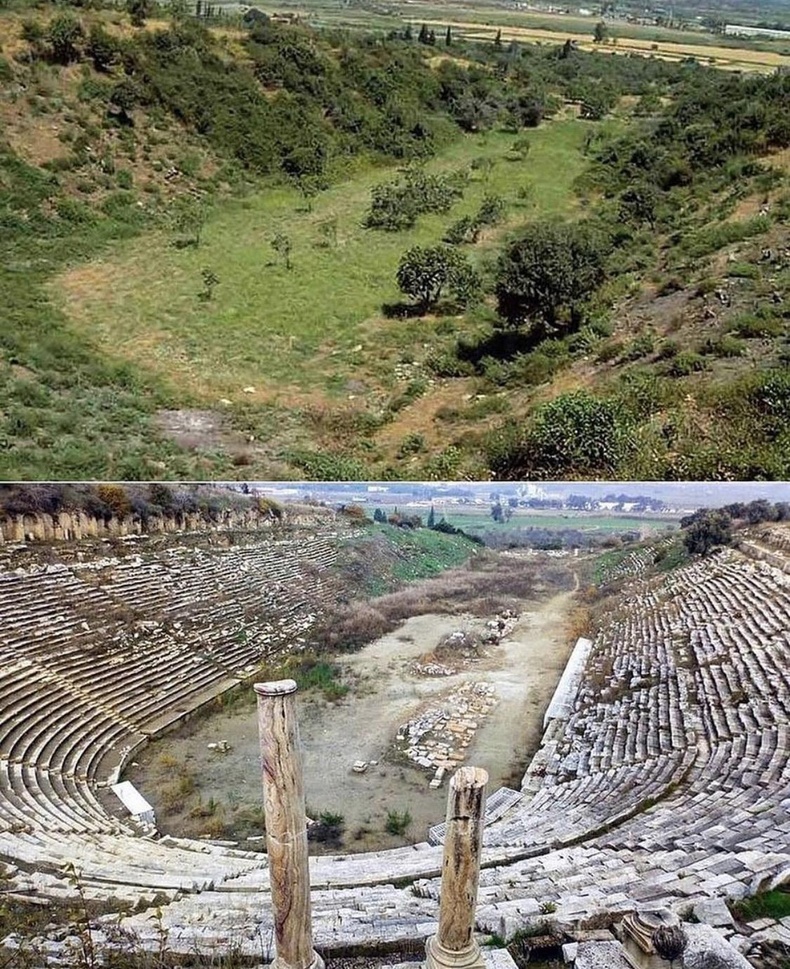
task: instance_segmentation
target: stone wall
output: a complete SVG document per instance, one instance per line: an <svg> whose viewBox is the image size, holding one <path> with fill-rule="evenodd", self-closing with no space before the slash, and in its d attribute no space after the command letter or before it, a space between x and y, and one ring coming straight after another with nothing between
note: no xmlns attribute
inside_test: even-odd
<svg viewBox="0 0 790 969"><path fill-rule="evenodd" d="M283 524L306 527L328 523L336 515L332 510L324 507L300 505L298 510L290 510L286 505L282 519L252 507L245 509L227 509L211 517L200 512L193 512L151 517L144 522L135 516L99 518L87 514L83 511L63 511L53 515L40 513L11 516L0 520L0 544L27 542L69 541L92 538L111 538L147 534L153 535L186 532L204 533L231 530L257 530Z"/></svg>

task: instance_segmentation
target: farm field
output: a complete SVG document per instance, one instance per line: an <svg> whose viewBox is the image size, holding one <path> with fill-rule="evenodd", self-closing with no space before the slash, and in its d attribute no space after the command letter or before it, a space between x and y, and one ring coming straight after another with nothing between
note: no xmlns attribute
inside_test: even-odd
<svg viewBox="0 0 790 969"><path fill-rule="evenodd" d="M678 521L670 516L636 516L624 514L603 514L568 511L559 513L516 509L508 522L494 523L489 513L483 510L452 508L442 509L436 508L437 517L444 516L451 525L473 531L478 531L482 529L509 530L533 527L548 529L569 529L602 532L620 532L631 530L658 532L676 528ZM425 507L404 509L410 514L419 514L425 517Z"/></svg>
<svg viewBox="0 0 790 969"><path fill-rule="evenodd" d="M455 20L449 24L471 40L492 40L500 29L503 42L514 40L533 43L560 44L570 40L582 49L590 51L597 50L613 54L653 56L668 60L681 61L687 58L701 59L710 66L731 70L771 73L779 67L790 63L790 58L775 50L761 50L744 47L719 46L711 43L701 43L696 36L691 40L681 42L617 36L616 43L594 44L591 32L580 33L514 25L501 26L489 23ZM447 21L428 21L428 25L438 28L446 26Z"/></svg>
<svg viewBox="0 0 790 969"><path fill-rule="evenodd" d="M421 23L434 27L439 35L450 24L463 39L491 41L500 28L502 41L517 40L530 43L561 44L570 39L582 50L658 57L676 62L690 57L720 69L767 73L790 63L790 44L786 42L720 36L707 33L615 21L610 27L614 40L602 45L594 43L592 37L596 18L531 11L511 11L484 4L437 4L428 0L417 0L393 5L386 10L341 6L321 1L278 5L268 1L255 6L270 13L288 9L310 24L355 29L398 29L409 23L418 28Z"/></svg>
<svg viewBox="0 0 790 969"><path fill-rule="evenodd" d="M387 32L332 34L281 17L243 29L240 17L208 15L170 24L157 17L137 28L121 9L62 14L48 6L33 27L15 6L5 14L0 70L12 81L0 91L0 213L7 225L0 276L7 308L0 382L8 402L0 419L6 477L209 477L418 480L621 476L627 480L787 477L785 361L789 358L787 232L787 77L758 73L777 52L721 44L722 57L756 59L749 75L708 69L702 38L615 37L592 54L588 34L513 19L498 42L488 12L462 7L444 33L446 8L414 5L408 24L394 7ZM650 57L611 57L621 41L640 46ZM739 121L759 105L756 127ZM686 63L692 39L702 60Z"/></svg>

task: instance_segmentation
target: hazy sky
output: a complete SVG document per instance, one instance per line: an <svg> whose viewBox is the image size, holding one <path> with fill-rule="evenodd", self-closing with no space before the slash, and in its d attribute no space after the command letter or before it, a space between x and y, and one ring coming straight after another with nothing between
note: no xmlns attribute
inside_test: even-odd
<svg viewBox="0 0 790 969"><path fill-rule="evenodd" d="M750 501L760 497L774 501L790 501L790 482L620 482L538 482L534 484L552 497L566 497L572 494L582 494L599 499L608 494L643 495L657 498L674 507L720 506L737 501ZM250 482L251 486L272 494L288 494L294 497L309 495L328 500L367 496L375 502L376 488L380 487L396 494L406 494L420 483L438 497L447 492L456 493L461 489L473 493L475 497L486 498L494 491L502 495L514 494L528 482L370 482L348 483L314 482Z"/></svg>

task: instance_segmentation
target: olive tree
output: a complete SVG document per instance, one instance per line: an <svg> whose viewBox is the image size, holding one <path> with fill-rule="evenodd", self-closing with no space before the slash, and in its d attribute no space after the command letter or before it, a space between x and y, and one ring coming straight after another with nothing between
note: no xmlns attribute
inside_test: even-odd
<svg viewBox="0 0 790 969"><path fill-rule="evenodd" d="M479 276L468 261L459 251L445 244L432 247L414 246L402 256L397 272L397 280L400 290L417 301L420 306L427 308L436 304L445 290L449 290L464 305L472 301L481 288Z"/></svg>
<svg viewBox="0 0 790 969"><path fill-rule="evenodd" d="M538 222L529 226L503 253L498 262L495 289L500 317L510 326L529 324L542 336L561 330L575 330L582 322L584 305L605 280L608 247L603 238L584 224Z"/></svg>

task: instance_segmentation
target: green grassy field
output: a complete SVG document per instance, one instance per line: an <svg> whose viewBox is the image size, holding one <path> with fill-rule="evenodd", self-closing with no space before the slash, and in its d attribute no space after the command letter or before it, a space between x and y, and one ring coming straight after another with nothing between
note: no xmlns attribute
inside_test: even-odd
<svg viewBox="0 0 790 969"><path fill-rule="evenodd" d="M613 533L632 530L661 532L678 526L675 520L665 517L615 515L600 513L573 513L535 512L524 509L517 509L507 523L494 523L488 511L480 510L449 508L445 510L436 507L437 517L444 516L450 524L475 532L484 529L493 528L497 530L520 529L532 527L556 530L567 529ZM423 507L403 509L410 514L419 514L425 519L427 515Z"/></svg>
<svg viewBox="0 0 790 969"><path fill-rule="evenodd" d="M364 359L375 370L380 334L363 324L377 316L383 303L399 300L394 274L401 254L412 245L437 243L450 222L475 210L486 193L500 194L509 201L510 221L568 210L574 201L569 186L580 169L580 147L586 128L579 121L553 122L531 135L533 146L526 163L503 160L515 136L499 132L460 139L427 166L431 170L464 168L483 155L496 162L488 178L470 182L464 198L449 214L422 217L412 231L389 233L362 228L371 186L395 174L392 170L369 170L319 195L309 212L296 190L279 187L217 209L206 227L198 249L175 249L165 233L149 234L120 247L111 257L75 267L58 277L51 289L52 297L65 309L75 329L94 340L109 356L131 361L214 403L217 398L269 400L279 391L344 392L347 379ZM292 239L291 271L271 248L271 239L281 231ZM211 301L200 301L203 268L209 268L220 278ZM517 206L516 190L527 183L534 187L534 204L527 208ZM337 243L325 245L321 226L336 219ZM486 253L485 242L473 253L479 261ZM255 386L255 394L243 394L248 386Z"/></svg>
<svg viewBox="0 0 790 969"><path fill-rule="evenodd" d="M459 323L435 318L385 319L381 305L401 300L394 277L400 257L410 246L437 244L452 221L476 211L485 195L498 194L507 201L507 222L464 249L478 266L493 258L502 234L535 217L573 212L578 203L571 186L584 165L582 146L591 124L571 119L552 121L529 133L531 148L526 160L512 161L514 135L499 131L456 139L426 165L432 171L468 170L474 159L489 158L493 164L486 176L474 171L462 199L447 214L423 216L412 230L390 233L362 227L372 185L395 177L397 168L366 168L320 194L309 208L295 189L279 185L216 207L206 225L199 248L175 248L172 235L158 229L119 244L110 254L67 267L47 287L54 308L68 319L71 333L114 365L131 367L146 380L159 385L178 426L165 428L176 442L191 448L204 465L203 475L242 464L246 475L294 477L293 453L355 453L354 466L327 465L323 457L296 463L312 478L365 477L388 455L369 435L388 408L414 382L398 368L425 357L428 347L453 340ZM286 233L292 242L290 271L270 244L277 233ZM184 436L181 426L208 413L214 429ZM201 300L202 271L209 268L219 279L210 300ZM157 471L167 474L172 460L165 444ZM336 239L328 243L323 227L334 222ZM529 202L518 198L519 188L531 188ZM397 441L409 431L398 428Z"/></svg>

